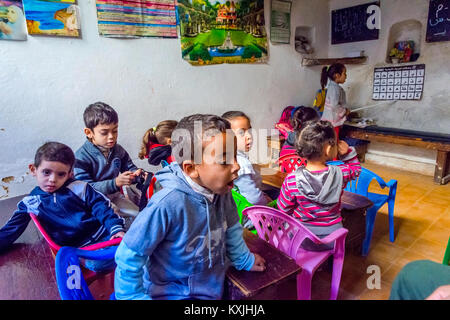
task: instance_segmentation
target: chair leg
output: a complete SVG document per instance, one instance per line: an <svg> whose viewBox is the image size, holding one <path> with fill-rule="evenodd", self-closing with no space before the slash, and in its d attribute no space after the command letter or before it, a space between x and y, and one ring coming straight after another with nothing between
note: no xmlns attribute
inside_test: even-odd
<svg viewBox="0 0 450 320"><path fill-rule="evenodd" d="M311 287L312 275L309 270L302 269L302 271L297 276L297 299L300 300L311 300Z"/></svg>
<svg viewBox="0 0 450 320"><path fill-rule="evenodd" d="M330 300L336 300L339 292L340 283L341 279L342 271L343 267L344 257L340 257L334 256L333 263L333 268L331 285Z"/></svg>
<svg viewBox="0 0 450 320"><path fill-rule="evenodd" d="M394 242L394 209L395 201L396 200L392 199L388 201L389 222L389 226L390 240L392 242Z"/></svg>
<svg viewBox="0 0 450 320"><path fill-rule="evenodd" d="M373 232L374 224L375 219L378 208L373 208L373 207L367 210L366 219L366 233L362 248L362 255L365 256L369 253L368 252Z"/></svg>

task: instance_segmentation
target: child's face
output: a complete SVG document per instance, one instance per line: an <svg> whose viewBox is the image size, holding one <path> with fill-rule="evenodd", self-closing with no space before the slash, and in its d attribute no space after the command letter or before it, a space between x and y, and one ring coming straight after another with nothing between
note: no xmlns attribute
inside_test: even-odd
<svg viewBox="0 0 450 320"><path fill-rule="evenodd" d="M109 149L113 148L117 141L118 135L118 123L112 123L110 124L99 124L92 130L88 128L85 128L85 133L89 139L94 145Z"/></svg>
<svg viewBox="0 0 450 320"><path fill-rule="evenodd" d="M237 150L247 152L250 150L252 143L252 136L249 130L251 129L251 125L247 118L243 117L237 117L229 121L231 125L231 128L235 133L237 140Z"/></svg>
<svg viewBox="0 0 450 320"><path fill-rule="evenodd" d="M202 162L201 164L195 164L187 165L190 167L186 169L186 160L183 164L183 170L197 183L213 192L215 194L227 194L233 187L233 182L238 176L238 172L240 168L236 160L236 137L232 134L222 133L212 137L210 141L204 143Z"/></svg>
<svg viewBox="0 0 450 320"><path fill-rule="evenodd" d="M346 72L346 68L344 68L343 72L340 74L336 73L335 76L335 82L339 84L345 83L347 76Z"/></svg>
<svg viewBox="0 0 450 320"><path fill-rule="evenodd" d="M11 7L8 7L7 17L9 21L9 22L14 23L17 21L18 15L16 11Z"/></svg>
<svg viewBox="0 0 450 320"><path fill-rule="evenodd" d="M31 174L36 177L38 186L44 191L51 193L57 191L71 176L71 167L68 165L58 161L52 161L42 160L39 166L30 165Z"/></svg>

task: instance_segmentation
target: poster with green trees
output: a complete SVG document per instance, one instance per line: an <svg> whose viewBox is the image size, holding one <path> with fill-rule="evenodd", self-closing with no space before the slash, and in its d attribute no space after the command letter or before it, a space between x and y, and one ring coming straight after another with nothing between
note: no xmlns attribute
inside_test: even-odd
<svg viewBox="0 0 450 320"><path fill-rule="evenodd" d="M236 0L232 1L220 0L178 0L178 12L180 24L182 57L192 65L203 65L227 63L266 63L268 58L268 45L264 17L264 0Z"/></svg>

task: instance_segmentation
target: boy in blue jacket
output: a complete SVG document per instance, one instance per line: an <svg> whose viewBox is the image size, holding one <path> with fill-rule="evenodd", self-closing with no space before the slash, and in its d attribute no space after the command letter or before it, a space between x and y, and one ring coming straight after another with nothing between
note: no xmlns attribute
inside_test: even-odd
<svg viewBox="0 0 450 320"><path fill-rule="evenodd" d="M177 126L172 135L173 156L177 160L157 173L156 177L163 188L152 196L147 206L138 216L131 226L116 252L115 293L117 299L221 299L223 292L225 273L230 261L239 270L263 271L265 267L264 258L250 252L242 237L242 229L236 207L230 191L238 175L239 167L236 161L236 139L230 128L229 122L217 116L197 114L183 118Z"/></svg>
<svg viewBox="0 0 450 320"><path fill-rule="evenodd" d="M119 237L124 237L124 220L116 215L110 205L109 200L100 193L96 191L86 182L76 181L72 178L72 169L75 159L73 151L66 145L56 142L47 142L38 149L35 156L34 164L30 165L31 174L36 177L37 185L28 196L18 203L18 208L4 227L0 229L0 252L6 249L16 241L25 230L30 220L29 212L37 215L42 226L53 240L60 246L66 246L81 247Z"/></svg>
<svg viewBox="0 0 450 320"><path fill-rule="evenodd" d="M83 116L86 128L84 130L87 139L83 145L75 152L76 160L74 169L75 179L85 181L91 184L93 188L107 196L113 204L116 213L131 216L136 216L139 211L137 204L140 196L137 189L127 190L132 194L137 194L136 199L127 199L120 191L122 187L130 187L134 182L136 177L142 173L142 169L138 169L134 164L125 149L117 143L118 133L118 115L114 109L106 103L101 102L97 102L88 106L85 110Z"/></svg>

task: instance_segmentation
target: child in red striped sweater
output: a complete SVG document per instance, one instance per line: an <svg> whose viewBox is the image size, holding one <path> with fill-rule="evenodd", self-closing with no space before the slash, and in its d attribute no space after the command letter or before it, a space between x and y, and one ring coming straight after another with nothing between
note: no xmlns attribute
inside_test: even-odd
<svg viewBox="0 0 450 320"><path fill-rule="evenodd" d="M320 238L323 238L342 227L340 209L341 197L346 184L357 177L362 170L355 150L342 140L338 142L335 131L330 122L324 121L308 122L299 134L295 144L297 152L301 157L307 159L307 166L299 168L285 178L277 203L279 209L299 219L301 223ZM303 243L302 247L309 250L318 251L331 249L334 245L317 245L307 238ZM333 160L336 156L345 163L338 165L327 165L326 161Z"/></svg>

